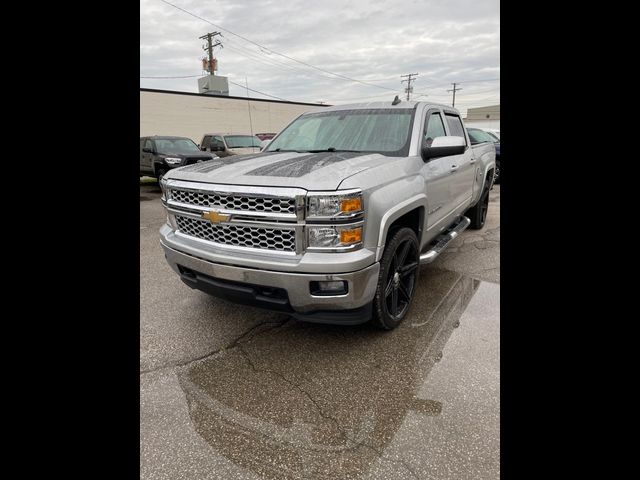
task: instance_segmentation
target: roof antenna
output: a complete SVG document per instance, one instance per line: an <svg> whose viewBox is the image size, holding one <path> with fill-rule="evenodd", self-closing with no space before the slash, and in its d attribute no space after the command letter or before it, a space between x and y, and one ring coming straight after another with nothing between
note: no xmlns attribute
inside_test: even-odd
<svg viewBox="0 0 640 480"><path fill-rule="evenodd" d="M393 99L392 105L396 105L400 103L401 103L401 101L398 96L399 95L396 95L394 101Z"/></svg>

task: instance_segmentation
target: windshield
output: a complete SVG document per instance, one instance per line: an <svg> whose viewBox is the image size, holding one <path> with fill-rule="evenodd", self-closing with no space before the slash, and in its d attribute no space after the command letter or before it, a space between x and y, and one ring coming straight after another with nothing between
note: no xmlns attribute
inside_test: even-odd
<svg viewBox="0 0 640 480"><path fill-rule="evenodd" d="M291 124L266 148L266 151L323 151L327 150L369 152L377 152L392 156L403 156L407 154L410 140L410 130L415 109L364 109L360 110L340 110L302 115Z"/></svg>
<svg viewBox="0 0 640 480"><path fill-rule="evenodd" d="M247 135L230 135L224 137L228 148L243 148L256 147L260 148L260 144L261 140L255 136Z"/></svg>
<svg viewBox="0 0 640 480"><path fill-rule="evenodd" d="M200 151L196 144L192 140L188 139L155 139L156 149L158 152L163 153L185 154L192 153L199 153Z"/></svg>

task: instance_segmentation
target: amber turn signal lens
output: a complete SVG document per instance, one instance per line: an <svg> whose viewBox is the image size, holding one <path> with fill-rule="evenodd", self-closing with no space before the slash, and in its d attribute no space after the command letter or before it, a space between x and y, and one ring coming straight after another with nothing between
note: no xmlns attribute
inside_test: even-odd
<svg viewBox="0 0 640 480"><path fill-rule="evenodd" d="M341 212L353 212L362 210L362 199L359 197L355 198L350 198L341 200Z"/></svg>
<svg viewBox="0 0 640 480"><path fill-rule="evenodd" d="M342 244L346 244L357 243L362 240L362 227L357 227L352 229L346 230L342 230L340 233L340 240Z"/></svg>

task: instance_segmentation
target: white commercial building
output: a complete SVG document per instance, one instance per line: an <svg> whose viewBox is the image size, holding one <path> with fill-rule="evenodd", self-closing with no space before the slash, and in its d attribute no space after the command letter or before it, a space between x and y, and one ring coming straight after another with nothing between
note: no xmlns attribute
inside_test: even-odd
<svg viewBox="0 0 640 480"><path fill-rule="evenodd" d="M471 127L483 128L500 130L500 105L495 105L491 106L474 108L468 108L466 118L463 119L466 126Z"/></svg>
<svg viewBox="0 0 640 480"><path fill-rule="evenodd" d="M266 133L277 133L299 115L313 109L323 109L323 104L301 103L230 96L221 96L140 88L140 136L165 135L182 136L190 138L198 144L205 133L227 133L231 134Z"/></svg>

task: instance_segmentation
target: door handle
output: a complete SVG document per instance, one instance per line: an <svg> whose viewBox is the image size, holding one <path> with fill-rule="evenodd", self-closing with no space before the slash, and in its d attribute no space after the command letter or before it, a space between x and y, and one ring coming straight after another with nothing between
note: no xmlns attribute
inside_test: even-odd
<svg viewBox="0 0 640 480"><path fill-rule="evenodd" d="M456 165L452 165L451 168L451 172L455 172L459 167Z"/></svg>
<svg viewBox="0 0 640 480"><path fill-rule="evenodd" d="M474 164L476 161L475 157L474 159L470 160L470 164Z"/></svg>

